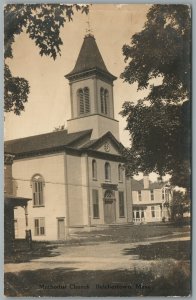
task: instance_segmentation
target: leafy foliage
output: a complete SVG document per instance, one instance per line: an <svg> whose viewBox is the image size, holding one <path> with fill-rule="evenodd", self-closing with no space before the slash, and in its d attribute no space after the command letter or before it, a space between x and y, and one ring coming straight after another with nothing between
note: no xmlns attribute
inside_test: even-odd
<svg viewBox="0 0 196 300"><path fill-rule="evenodd" d="M123 54L125 57L125 61L129 61L129 63L120 77L131 84L137 81L139 90L146 88L150 85L150 81L159 77L163 77L163 82L157 86L151 85L151 90L147 98L152 103L162 100L178 102L189 98L190 86L190 68L191 50L190 46L191 32L191 28L190 9L188 5L153 5L147 15L147 21L143 30L132 36L131 45L123 45Z"/></svg>
<svg viewBox="0 0 196 300"><path fill-rule="evenodd" d="M172 202L171 205L171 216L172 220L177 221L179 221L183 219L183 214L187 212L190 212L190 199L187 193L184 193L180 191L174 191L173 196Z"/></svg>
<svg viewBox="0 0 196 300"><path fill-rule="evenodd" d="M132 147L126 151L125 156L127 160L127 174L132 175L140 171L147 173L154 171L158 173L162 176L168 173L172 175L172 183L178 185L185 187L190 187L190 75L190 40L191 30L190 11L188 6L184 5L153 5L150 9L147 15L147 21L143 30L132 37L131 45L123 45L123 53L125 57L125 62L130 61L121 75L123 79L131 84L137 81L138 85L138 91L149 87L150 91L146 98L139 100L136 104L129 102L124 103L121 115L127 118L127 125L126 129L130 131ZM159 85L152 84L152 80L156 80L159 76L163 80Z"/></svg>
<svg viewBox="0 0 196 300"><path fill-rule="evenodd" d="M5 112L14 111L15 114L20 115L20 112L25 109L24 108L24 103L27 102L30 88L29 87L28 81L23 78L15 77L13 77L7 65L5 65L5 71L4 78L5 82L4 84L5 108Z"/></svg>
<svg viewBox="0 0 196 300"><path fill-rule="evenodd" d="M79 11L82 13L88 13L89 5L80 5L74 4L70 5L62 4L9 4L5 6L4 15L4 24L5 29L4 38L5 52L4 54L5 58L13 58L13 54L12 47L16 36L23 32L26 32L39 48L41 57L43 55L49 56L56 60L57 55L61 53L60 47L63 43L60 37L60 31L66 21L73 21L73 16L75 11ZM24 104L27 100L29 91L29 86L27 81L22 78L13 78L7 64L5 67L5 112L13 111L18 115L24 108Z"/></svg>

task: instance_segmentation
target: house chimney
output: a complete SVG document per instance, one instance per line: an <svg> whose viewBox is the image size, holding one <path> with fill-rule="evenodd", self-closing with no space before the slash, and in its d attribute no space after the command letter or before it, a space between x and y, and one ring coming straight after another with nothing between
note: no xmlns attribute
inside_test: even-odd
<svg viewBox="0 0 196 300"><path fill-rule="evenodd" d="M149 189L149 176L148 175L144 175L143 177L143 181L144 189Z"/></svg>

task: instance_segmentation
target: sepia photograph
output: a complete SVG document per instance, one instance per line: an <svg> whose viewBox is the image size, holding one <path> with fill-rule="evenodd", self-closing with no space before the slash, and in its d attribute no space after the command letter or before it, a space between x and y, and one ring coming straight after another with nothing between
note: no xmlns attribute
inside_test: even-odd
<svg viewBox="0 0 196 300"><path fill-rule="evenodd" d="M186 4L45 4L21 4L4 5L4 207L4 295L8 297L79 297L191 296L191 234L192 230L191 189L191 136L192 132L191 107L191 6Z"/></svg>

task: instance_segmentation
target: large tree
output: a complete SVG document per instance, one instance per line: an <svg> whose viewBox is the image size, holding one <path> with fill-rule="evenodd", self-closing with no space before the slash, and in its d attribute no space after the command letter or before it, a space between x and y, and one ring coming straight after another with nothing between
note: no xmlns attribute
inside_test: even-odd
<svg viewBox="0 0 196 300"><path fill-rule="evenodd" d="M60 47L63 43L60 37L60 30L66 21L72 21L73 19L74 12L79 11L83 13L88 13L89 5L80 5L74 4L70 5L62 4L9 4L5 6L4 15L4 26L5 30L4 35L4 41L5 53L4 51L5 60L8 58L13 58L13 54L12 47L16 36L23 32L26 32L39 48L41 57L43 55L49 56L55 59L60 52L61 52ZM5 63L5 77L4 106L5 112L15 111L13 112L18 115L24 110L24 103L27 102L30 89L28 81L23 78L17 77L13 77L8 65Z"/></svg>
<svg viewBox="0 0 196 300"><path fill-rule="evenodd" d="M131 84L138 83L138 90L149 89L149 93L147 97L139 100L136 104L128 101L123 104L122 116L127 118L127 125L126 129L129 130L131 138L131 147L125 154L127 161L127 171L130 176L140 171L147 173L154 171L158 173L162 176L168 173L172 175L171 182L174 184L185 187L189 187L190 183L190 124L191 74L191 24L190 7L187 5L153 5L147 14L147 20L142 31L132 36L130 45L123 45L123 54L127 63L124 72L120 75L125 81Z"/></svg>

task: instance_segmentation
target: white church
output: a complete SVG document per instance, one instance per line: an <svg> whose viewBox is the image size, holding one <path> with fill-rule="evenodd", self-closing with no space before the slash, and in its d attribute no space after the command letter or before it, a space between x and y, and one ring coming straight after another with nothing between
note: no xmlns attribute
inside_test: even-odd
<svg viewBox="0 0 196 300"><path fill-rule="evenodd" d="M33 240L65 240L70 233L81 230L91 230L106 224L124 224L132 222L132 207L131 184L130 179L126 177L121 152L123 147L119 139L119 123L114 117L113 82L117 78L108 71L99 50L93 35L89 34L85 36L74 69L64 77L69 81L70 89L71 119L67 120L67 129L34 136L7 141L5 151L15 156L12 167L13 196L31 199L25 212L23 207L19 206L14 208L15 238L24 238L26 229L31 230Z"/></svg>

